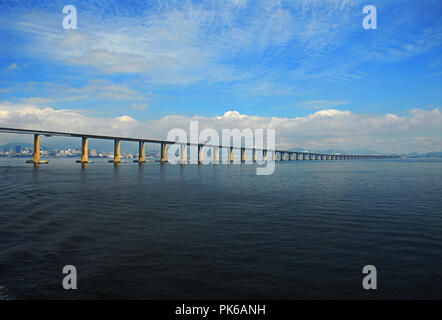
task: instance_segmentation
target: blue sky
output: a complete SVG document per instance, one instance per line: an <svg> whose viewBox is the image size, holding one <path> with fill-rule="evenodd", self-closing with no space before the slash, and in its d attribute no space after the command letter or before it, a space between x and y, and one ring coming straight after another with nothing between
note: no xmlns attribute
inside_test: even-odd
<svg viewBox="0 0 442 320"><path fill-rule="evenodd" d="M70 110L92 118L115 118L125 115L139 122L160 121L170 115L189 117L198 116L212 118L233 110L246 115L268 118L307 118L316 112L330 109L373 117L391 114L412 120L411 110L418 109L429 113L441 105L441 84L442 2L436 1L266 1L227 0L221 1L7 1L0 3L0 100L9 105L28 105L55 110ZM78 30L64 30L62 26L62 7L69 3L77 7ZM377 30L364 30L362 9L367 3L377 7ZM432 131L416 136L439 139L430 148L440 147L440 133L435 125ZM407 133L403 137L413 138Z"/></svg>

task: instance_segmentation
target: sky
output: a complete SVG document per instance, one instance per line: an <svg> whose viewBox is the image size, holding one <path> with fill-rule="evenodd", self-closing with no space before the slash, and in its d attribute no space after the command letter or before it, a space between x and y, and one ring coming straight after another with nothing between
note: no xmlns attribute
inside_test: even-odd
<svg viewBox="0 0 442 320"><path fill-rule="evenodd" d="M383 153L398 153L442 151L442 80L442 2L438 0L404 1L389 0L375 1L277 1L242 0L203 1L0 1L0 126L164 139L172 128L189 129L189 120L198 120L201 128L275 128L277 147L313 150L373 150ZM366 15L362 10L365 5L375 5L377 14L377 29L363 29L362 21ZM63 29L64 5L75 5L77 12L77 29ZM0 144L17 141L17 136L0 134Z"/></svg>

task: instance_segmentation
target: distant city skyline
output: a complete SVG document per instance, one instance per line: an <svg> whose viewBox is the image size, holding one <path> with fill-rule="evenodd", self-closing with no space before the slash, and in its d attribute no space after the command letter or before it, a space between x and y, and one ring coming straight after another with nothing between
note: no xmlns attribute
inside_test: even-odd
<svg viewBox="0 0 442 320"><path fill-rule="evenodd" d="M442 33L442 2L435 0L406 2L395 0L369 2L377 8L377 30L365 30L362 26L364 1L249 1L245 0L207 1L133 1L126 3L115 1L86 1L76 4L78 30L64 30L62 8L68 3L58 1L41 1L1 2L0 7L0 126L145 137L159 139L165 137L171 128L188 128L190 120L198 119L202 128L275 128L277 148L301 148L316 150L339 149L346 150L365 149L385 153L429 152L442 150L441 115L442 70L441 55ZM14 136L0 135L0 144L17 141Z"/></svg>

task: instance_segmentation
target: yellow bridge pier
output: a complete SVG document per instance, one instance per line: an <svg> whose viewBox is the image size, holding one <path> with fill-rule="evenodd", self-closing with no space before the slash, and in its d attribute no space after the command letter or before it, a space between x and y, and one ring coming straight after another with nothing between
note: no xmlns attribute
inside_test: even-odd
<svg viewBox="0 0 442 320"><path fill-rule="evenodd" d="M87 163L88 161L88 139L84 137L82 139L82 150L81 163Z"/></svg>
<svg viewBox="0 0 442 320"><path fill-rule="evenodd" d="M241 158L241 162L245 162L246 160L245 152L245 148L241 148L241 154L240 152Z"/></svg>
<svg viewBox="0 0 442 320"><path fill-rule="evenodd" d="M263 152L263 160L266 161L267 161L267 157L268 151L266 150L261 151Z"/></svg>
<svg viewBox="0 0 442 320"><path fill-rule="evenodd" d="M229 150L229 155L230 163L233 163L233 147L230 147Z"/></svg>
<svg viewBox="0 0 442 320"><path fill-rule="evenodd" d="M113 160L109 160L109 162L113 162L115 166L120 165L121 161L120 150L120 141L119 139L115 139L114 142L114 158Z"/></svg>
<svg viewBox="0 0 442 320"><path fill-rule="evenodd" d="M257 161L257 154L256 149L253 149L252 154L252 158L254 163L258 162Z"/></svg>
<svg viewBox="0 0 442 320"><path fill-rule="evenodd" d="M185 144L181 145L180 153L181 157L181 162L182 164L186 164L187 162L187 146L188 145Z"/></svg>
<svg viewBox="0 0 442 320"><path fill-rule="evenodd" d="M203 147L202 145L198 145L198 164L204 163L203 162L204 160Z"/></svg>
<svg viewBox="0 0 442 320"><path fill-rule="evenodd" d="M213 148L213 163L215 164L219 164L220 156L220 148L217 146Z"/></svg>
<svg viewBox="0 0 442 320"><path fill-rule="evenodd" d="M167 144L165 143L161 143L161 158L160 162L163 163L167 163L168 159L167 161Z"/></svg>
<svg viewBox="0 0 442 320"><path fill-rule="evenodd" d="M76 162L79 163L81 163L84 168L87 168L88 163L90 163L88 159L88 138L86 137L82 137L82 145L81 160L77 160Z"/></svg>
<svg viewBox="0 0 442 320"><path fill-rule="evenodd" d="M139 162L137 163L142 164L146 163L145 148L145 142L143 141L139 141L139 148L138 159L134 160L134 162Z"/></svg>
<svg viewBox="0 0 442 320"><path fill-rule="evenodd" d="M34 137L34 150L33 159L31 160L26 160L26 163L31 163L35 165L43 164L47 164L50 162L43 160L41 160L40 157L40 136L39 134L35 134Z"/></svg>
<svg viewBox="0 0 442 320"><path fill-rule="evenodd" d="M121 161L120 148L120 141L119 139L115 139L114 142L114 160L109 160L109 162L113 162L115 166L120 165Z"/></svg>

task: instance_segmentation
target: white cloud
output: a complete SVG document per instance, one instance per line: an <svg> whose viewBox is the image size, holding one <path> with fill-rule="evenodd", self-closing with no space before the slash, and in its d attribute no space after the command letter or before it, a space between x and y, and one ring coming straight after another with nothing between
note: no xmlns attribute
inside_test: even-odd
<svg viewBox="0 0 442 320"><path fill-rule="evenodd" d="M357 149L370 149L386 153L428 152L442 149L442 117L439 107L431 110L415 109L403 116L392 114L381 115L359 114L344 110L327 109L318 111L304 117L286 118L256 116L241 114L236 111L228 111L223 115L212 117L171 115L159 119L146 122L141 122L129 116L125 115L114 118L96 118L88 117L76 111L64 109L57 110L50 108L37 107L29 104L13 104L4 101L0 106L0 126L95 134L112 135L160 139L165 139L169 130L176 128L189 129L189 121L198 119L200 130L207 128L221 129L246 128L256 129L276 128L277 146L281 148L303 147L308 149L325 150L330 148L346 150ZM5 142L9 135L1 135L1 141Z"/></svg>
<svg viewBox="0 0 442 320"><path fill-rule="evenodd" d="M300 107L303 109L318 109L331 108L344 105L347 105L351 102L347 100L312 100L310 101L304 101L300 103Z"/></svg>
<svg viewBox="0 0 442 320"><path fill-rule="evenodd" d="M18 67L16 63L13 63L7 67L9 68L7 69L12 70L19 68Z"/></svg>
<svg viewBox="0 0 442 320"><path fill-rule="evenodd" d="M408 58L441 46L442 36L438 22L424 29L418 22L419 14L401 13L391 21L385 20L382 31L360 34L361 16L361 1L258 1L233 0L217 2L197 3L185 1L147 5L139 3L137 13L123 7L118 11L103 12L105 6L91 4L81 11L81 27L77 30L60 30L60 22L48 13L30 10L8 26L32 35L28 51L46 58L82 66L93 67L104 72L143 73L151 83L164 84L187 84L202 81L228 81L259 78L261 74L279 73L283 70L294 79L319 77L331 80L346 80L359 78L365 75L356 67L368 60L390 62ZM405 37L399 35L398 30L414 23L416 30ZM257 90L265 94L274 90L264 83ZM247 65L237 61L250 61Z"/></svg>
<svg viewBox="0 0 442 320"><path fill-rule="evenodd" d="M143 111L148 109L149 105L146 103L133 103L131 106L132 109L139 111Z"/></svg>
<svg viewBox="0 0 442 320"><path fill-rule="evenodd" d="M20 101L25 104L36 105L43 105L53 101L54 100L46 97L31 97L29 98L21 98Z"/></svg>
<svg viewBox="0 0 442 320"><path fill-rule="evenodd" d="M152 93L144 93L133 89L123 84L118 84L109 80L103 79L91 79L83 86L73 87L66 84L57 84L49 82L31 82L23 84L17 84L13 87L4 89L4 92L12 91L25 92L31 91L32 92L38 91L38 93L45 96L31 97L23 97L19 100L24 103L41 105L50 102L74 101L84 99L108 99L127 100L148 101L152 98L146 96Z"/></svg>

